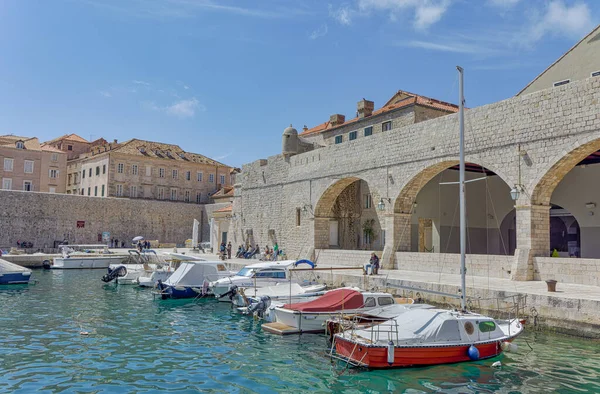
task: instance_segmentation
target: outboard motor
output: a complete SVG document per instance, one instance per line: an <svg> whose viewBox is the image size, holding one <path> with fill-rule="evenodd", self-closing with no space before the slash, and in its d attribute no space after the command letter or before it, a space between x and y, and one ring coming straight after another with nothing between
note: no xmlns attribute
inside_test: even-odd
<svg viewBox="0 0 600 394"><path fill-rule="evenodd" d="M49 260L47 259L42 262L42 265L45 270L46 269L50 269L52 265L52 262Z"/></svg>
<svg viewBox="0 0 600 394"><path fill-rule="evenodd" d="M247 308L248 313L254 313L260 317L263 318L264 314L268 308L271 304L271 298L268 296L262 296L258 298L257 302L250 304L251 305Z"/></svg>
<svg viewBox="0 0 600 394"><path fill-rule="evenodd" d="M228 296L231 301L237 294L238 290L238 289L237 285L234 285L230 287L229 290L218 297L219 299L224 297L227 296Z"/></svg>
<svg viewBox="0 0 600 394"><path fill-rule="evenodd" d="M168 286L163 283L162 280L159 279L157 282L156 287L158 290L163 300L167 299L169 296L169 295L166 290L168 289Z"/></svg>
<svg viewBox="0 0 600 394"><path fill-rule="evenodd" d="M103 282L108 283L117 278L125 276L127 274L127 270L125 266L119 266L113 269L112 270L109 266L107 274L104 275L101 279Z"/></svg>

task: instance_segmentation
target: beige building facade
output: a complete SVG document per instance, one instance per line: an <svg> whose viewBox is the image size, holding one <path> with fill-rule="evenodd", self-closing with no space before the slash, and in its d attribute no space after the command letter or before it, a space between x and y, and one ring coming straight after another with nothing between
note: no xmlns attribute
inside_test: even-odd
<svg viewBox="0 0 600 394"><path fill-rule="evenodd" d="M100 197L121 197L176 201L197 204L209 202L211 194L222 188L231 184L231 172L232 168L202 155L186 152L176 145L134 139L121 143L111 143L91 148L91 152L81 155L76 159L69 162L67 187L70 194Z"/></svg>
<svg viewBox="0 0 600 394"><path fill-rule="evenodd" d="M65 193L65 187L67 155L59 150L52 147L40 145L38 138L33 138L8 135L0 136L0 163L2 167L0 172L1 190L12 190L57 193Z"/></svg>

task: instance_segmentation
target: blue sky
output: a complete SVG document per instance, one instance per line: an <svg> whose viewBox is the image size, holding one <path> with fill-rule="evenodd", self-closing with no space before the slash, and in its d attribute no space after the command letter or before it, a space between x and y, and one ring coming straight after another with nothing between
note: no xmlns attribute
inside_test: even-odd
<svg viewBox="0 0 600 394"><path fill-rule="evenodd" d="M299 130L305 125L312 127L327 120L330 114L341 113L353 118L359 99L373 99L377 109L399 89L457 103L456 64L465 68L467 106L474 107L511 97L594 27L600 20L600 3L590 0L355 0L338 1L296 0L1 0L0 11L0 134L35 136L44 141L66 133L76 133L85 138L127 139L140 138L178 144L185 150L200 153L236 166L280 152L282 130L291 123Z"/></svg>

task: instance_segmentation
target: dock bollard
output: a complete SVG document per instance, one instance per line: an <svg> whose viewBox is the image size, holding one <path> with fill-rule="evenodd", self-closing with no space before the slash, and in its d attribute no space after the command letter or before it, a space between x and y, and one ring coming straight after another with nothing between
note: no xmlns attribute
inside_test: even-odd
<svg viewBox="0 0 600 394"><path fill-rule="evenodd" d="M550 279L545 281L547 284L547 288L548 292L556 292L556 287L557 281L555 280Z"/></svg>

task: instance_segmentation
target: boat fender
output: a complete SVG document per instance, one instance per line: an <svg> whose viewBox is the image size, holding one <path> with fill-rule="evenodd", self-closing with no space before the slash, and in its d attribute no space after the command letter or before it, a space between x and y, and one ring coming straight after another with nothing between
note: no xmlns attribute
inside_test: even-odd
<svg viewBox="0 0 600 394"><path fill-rule="evenodd" d="M50 269L52 265L51 261L47 259L42 262L42 265L45 270L46 269Z"/></svg>
<svg viewBox="0 0 600 394"><path fill-rule="evenodd" d="M500 344L501 349L505 352L513 352L513 353L518 351L518 345L515 344L507 341L505 341Z"/></svg>
<svg viewBox="0 0 600 394"><path fill-rule="evenodd" d="M480 354L478 349L473 345L471 345L468 349L467 353L470 359L474 361L478 360L480 358Z"/></svg>
<svg viewBox="0 0 600 394"><path fill-rule="evenodd" d="M500 368L502 365L503 364L499 361L494 362L491 366L491 367L496 368Z"/></svg>
<svg viewBox="0 0 600 394"><path fill-rule="evenodd" d="M387 350L387 361L390 366L394 363L394 359L395 357L394 353L395 351L395 347L393 341L390 340L388 343Z"/></svg>

